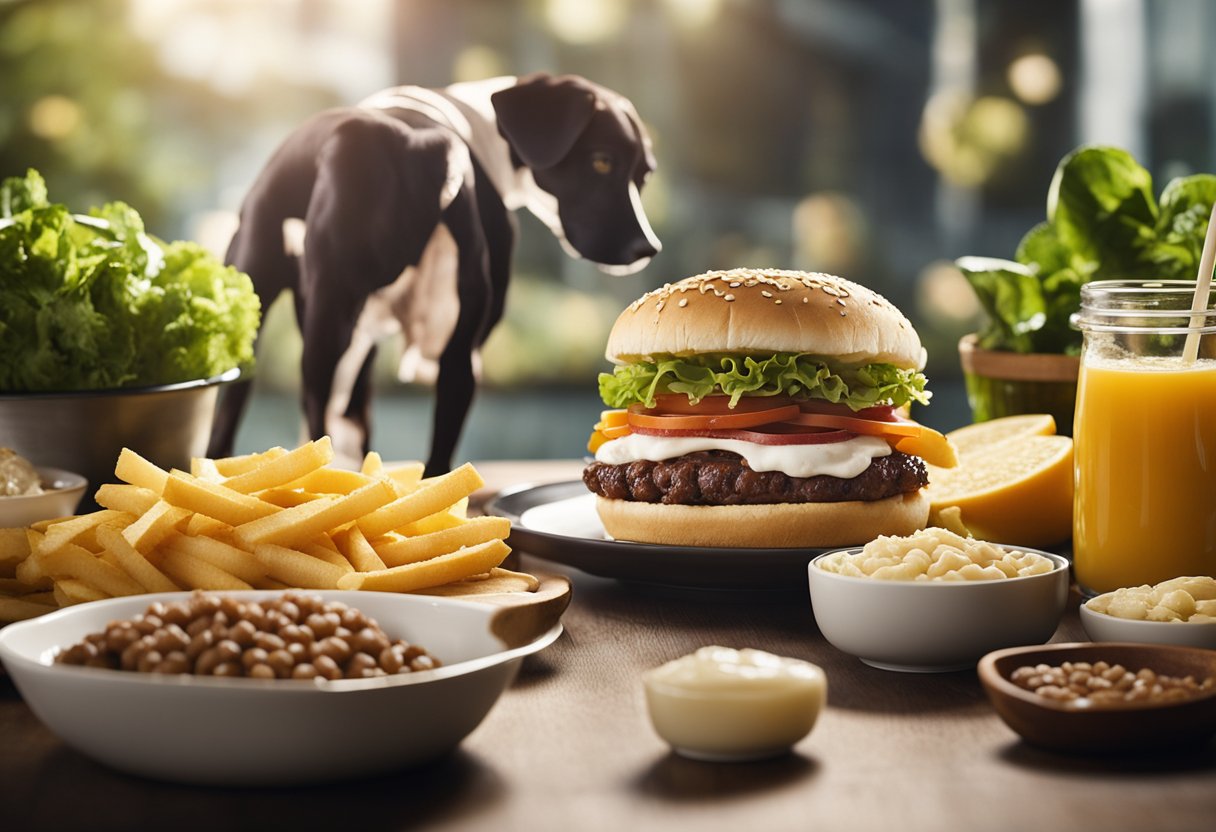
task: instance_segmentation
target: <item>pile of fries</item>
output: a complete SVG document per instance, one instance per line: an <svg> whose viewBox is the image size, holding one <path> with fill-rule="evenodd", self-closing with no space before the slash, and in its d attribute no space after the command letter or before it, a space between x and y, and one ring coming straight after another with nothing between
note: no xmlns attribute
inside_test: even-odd
<svg viewBox="0 0 1216 832"><path fill-rule="evenodd" d="M63 606L110 597L188 589L226 590L306 588L406 592L425 591L490 574L511 551L504 542L511 525L504 517L466 517L467 497L485 483L469 463L443 476L423 479L421 462L386 470L377 454L368 454L360 473L328 467L334 456L328 436L288 451L276 447L264 453L220 459L194 459L191 472L164 470L125 448L114 471L123 484L103 484L95 497L101 511L40 522L27 529L0 529L0 622L30 618Z"/></svg>

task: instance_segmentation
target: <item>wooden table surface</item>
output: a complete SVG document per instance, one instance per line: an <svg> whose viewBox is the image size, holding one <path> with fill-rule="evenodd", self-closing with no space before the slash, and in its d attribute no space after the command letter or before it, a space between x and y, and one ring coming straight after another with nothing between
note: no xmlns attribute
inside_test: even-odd
<svg viewBox="0 0 1216 832"><path fill-rule="evenodd" d="M643 591L523 555L523 568L571 575L574 599L563 619L567 631L555 645L525 662L518 680L456 753L423 769L349 783L298 789L207 789L157 783L115 773L66 748L38 722L6 679L0 680L0 830L266 829L653 830L967 830L1207 830L1216 824L1216 743L1181 757L1073 758L1039 751L1022 743L993 713L973 672L926 675L897 674L873 669L829 646L818 633L805 596L759 602ZM787 757L748 765L691 762L670 753L648 725L640 683L641 672L704 645L751 646L817 662L829 676L829 706L814 729ZM568 478L578 473L575 464L479 464L492 488L506 483ZM1084 640L1073 603L1054 640Z"/></svg>

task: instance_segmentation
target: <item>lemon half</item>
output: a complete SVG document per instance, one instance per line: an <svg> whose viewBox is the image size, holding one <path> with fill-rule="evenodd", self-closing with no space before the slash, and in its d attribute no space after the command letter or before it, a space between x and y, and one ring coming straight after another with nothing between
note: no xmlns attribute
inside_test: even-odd
<svg viewBox="0 0 1216 832"><path fill-rule="evenodd" d="M1007 441L1017 440L1036 435L1053 435L1057 432L1054 418L1049 414L1026 414L999 418L969 425L950 432L947 436L954 445L960 456L986 452Z"/></svg>
<svg viewBox="0 0 1216 832"><path fill-rule="evenodd" d="M1071 537L1073 490L1073 442L1069 437L1039 434L1028 429L1041 430L1044 422L1018 416L1019 425L999 425L1004 419L965 427L948 435L960 452L960 464L952 469L929 466L931 518L937 517L942 510L954 506L960 510L962 521L975 537L994 542L1044 548L1066 541Z"/></svg>

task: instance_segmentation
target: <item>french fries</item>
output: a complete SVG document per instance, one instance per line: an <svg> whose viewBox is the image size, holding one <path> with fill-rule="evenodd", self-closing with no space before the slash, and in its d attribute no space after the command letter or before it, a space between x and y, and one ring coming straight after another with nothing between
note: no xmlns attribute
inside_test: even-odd
<svg viewBox="0 0 1216 832"><path fill-rule="evenodd" d="M12 622L35 617L53 611L57 607L49 604L31 602L20 598L0 597L0 621L7 622Z"/></svg>
<svg viewBox="0 0 1216 832"><path fill-rule="evenodd" d="M238 526L234 530L234 536L239 543L250 549L259 543L271 543L288 546L305 542L328 530L335 530L357 521L395 499L396 492L391 483L385 480L375 481L343 497L335 497L314 501L288 509L279 509L274 513Z"/></svg>
<svg viewBox="0 0 1216 832"><path fill-rule="evenodd" d="M121 568L148 592L169 592L176 591L180 588L152 563L134 546L129 542L123 532L115 525L103 525L97 529L97 541L116 558Z"/></svg>
<svg viewBox="0 0 1216 832"><path fill-rule="evenodd" d="M503 561L510 550L500 538L464 548L420 562L411 563L379 571L366 573L354 572L344 575L337 580L337 589L360 589L397 592L408 592L445 584L471 575L489 571Z"/></svg>
<svg viewBox="0 0 1216 832"><path fill-rule="evenodd" d="M26 559L30 552L28 537L25 529L0 529L0 577L11 578L15 576L18 565Z"/></svg>
<svg viewBox="0 0 1216 832"><path fill-rule="evenodd" d="M381 559L389 567L429 560L447 552L484 543L494 539L504 539L510 532L510 521L500 517L477 517L450 528L417 536L400 538L373 547Z"/></svg>
<svg viewBox="0 0 1216 832"><path fill-rule="evenodd" d="M440 511L472 493L483 485L484 481L471 464L466 463L453 471L421 484L418 489L401 497L358 520L357 525L367 538L378 537L407 524Z"/></svg>
<svg viewBox="0 0 1216 832"><path fill-rule="evenodd" d="M306 553L273 544L262 543L255 546L254 556L267 568L270 577L287 585L304 588L327 589L337 588L339 579L347 573L343 568Z"/></svg>
<svg viewBox="0 0 1216 832"><path fill-rule="evenodd" d="M385 569L388 567L355 524L350 528L338 534L335 541L339 546L339 550L357 571L365 572Z"/></svg>
<svg viewBox="0 0 1216 832"><path fill-rule="evenodd" d="M41 558L43 570L54 579L59 578L77 579L111 596L120 596L144 593L144 588L135 580L118 568L87 550L73 543L68 543L53 551L42 554Z"/></svg>
<svg viewBox="0 0 1216 832"><path fill-rule="evenodd" d="M248 590L253 588L251 584L208 562L178 549L171 549L164 554L161 565L166 574L183 586L190 589Z"/></svg>
<svg viewBox="0 0 1216 832"><path fill-rule="evenodd" d="M320 440L305 444L294 450L260 465L250 470L224 480L223 484L228 488L246 494L282 485L304 476L328 464L333 459L333 451L329 437L324 437Z"/></svg>
<svg viewBox="0 0 1216 832"><path fill-rule="evenodd" d="M159 499L158 492L135 485L106 483L99 488L94 499L101 507L126 512L133 515L141 515L149 510Z"/></svg>
<svg viewBox="0 0 1216 832"><path fill-rule="evenodd" d="M510 533L509 520L487 517L467 518L467 497L484 482L470 464L445 475L424 480L421 462L389 467L374 453L368 454L358 472L329 468L334 453L328 436L290 451L280 448L238 457L193 460L189 471L164 470L126 448L118 458L115 473L122 483L102 485L95 496L101 511L40 522L27 529L0 529L0 623L36 616L62 606L124 595L192 589L225 590L260 588L335 588L401 592L458 592L471 585L528 587L527 582L486 582L486 576L505 574L498 567L510 550L502 540Z"/></svg>
<svg viewBox="0 0 1216 832"><path fill-rule="evenodd" d="M196 536L178 534L165 542L164 547L165 551L178 551L190 557L204 561L249 584L254 584L267 576L267 569L255 558L250 558L249 553L219 539L202 535Z"/></svg>

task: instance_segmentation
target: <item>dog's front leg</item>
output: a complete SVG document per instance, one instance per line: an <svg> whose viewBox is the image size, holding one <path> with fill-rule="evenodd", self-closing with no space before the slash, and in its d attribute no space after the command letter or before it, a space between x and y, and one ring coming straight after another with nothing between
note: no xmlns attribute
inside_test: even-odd
<svg viewBox="0 0 1216 832"><path fill-rule="evenodd" d="M473 346L472 339L458 341L455 334L440 358L438 375L430 457L426 465L424 475L429 477L450 471L452 458L472 401L475 385L472 354Z"/></svg>

